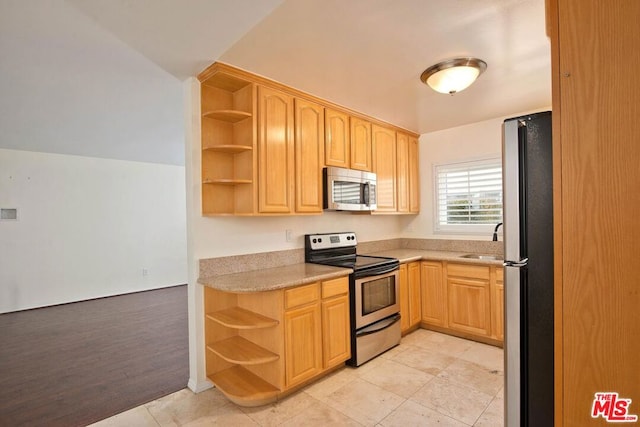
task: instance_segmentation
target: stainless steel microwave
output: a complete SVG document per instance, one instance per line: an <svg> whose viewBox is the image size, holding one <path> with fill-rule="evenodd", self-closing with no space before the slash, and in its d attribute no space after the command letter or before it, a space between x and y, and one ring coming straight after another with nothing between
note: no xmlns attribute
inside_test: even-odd
<svg viewBox="0 0 640 427"><path fill-rule="evenodd" d="M334 167L327 167L323 169L323 184L324 182L323 206L325 210L364 211L374 211L377 207L377 191L376 174L370 172Z"/></svg>

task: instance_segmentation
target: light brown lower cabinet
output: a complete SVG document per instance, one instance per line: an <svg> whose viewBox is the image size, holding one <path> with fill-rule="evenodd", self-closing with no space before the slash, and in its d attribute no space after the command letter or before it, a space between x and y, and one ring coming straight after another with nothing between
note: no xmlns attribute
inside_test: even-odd
<svg viewBox="0 0 640 427"><path fill-rule="evenodd" d="M422 315L422 322L427 325L442 327L447 327L447 301L446 282L444 278L443 263L436 261L423 261L421 264L421 284L422 307L421 311Z"/></svg>
<svg viewBox="0 0 640 427"><path fill-rule="evenodd" d="M423 261L421 270L422 274L422 327L432 329L501 346L503 339L503 315L504 311L503 268L494 266L432 261Z"/></svg>
<svg viewBox="0 0 640 427"><path fill-rule="evenodd" d="M458 331L481 336L491 336L491 318L490 275L489 267L468 265L448 264L447 269L448 313L448 323L450 328Z"/></svg>
<svg viewBox="0 0 640 427"><path fill-rule="evenodd" d="M421 284L420 261L400 265L399 289L400 297L401 330L403 334L413 329L419 325L421 320Z"/></svg>
<svg viewBox="0 0 640 427"><path fill-rule="evenodd" d="M205 320L206 370L207 376L225 396L240 406L257 406L269 403L335 368L350 358L348 276L287 289L262 292L232 293L205 287Z"/></svg>

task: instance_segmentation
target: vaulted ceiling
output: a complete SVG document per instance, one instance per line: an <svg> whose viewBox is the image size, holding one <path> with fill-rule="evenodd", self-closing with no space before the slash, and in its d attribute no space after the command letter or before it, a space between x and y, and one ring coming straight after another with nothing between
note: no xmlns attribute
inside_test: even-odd
<svg viewBox="0 0 640 427"><path fill-rule="evenodd" d="M545 33L544 0L28 0L0 0L0 129L0 148L5 148L180 165L184 163L184 106L182 81L197 74L215 61L223 61L421 134L551 106L550 47ZM453 96L436 93L418 79L423 70L439 61L458 56L476 56L488 62L487 71L469 88Z"/></svg>
<svg viewBox="0 0 640 427"><path fill-rule="evenodd" d="M187 0L68 0L77 8L161 67L180 79L195 75L216 59L237 66L417 132L423 133L548 106L551 102L550 63L549 41L545 34L544 0ZM452 96L436 93L420 82L419 77L423 70L439 61L458 56L476 56L488 62L488 69L471 88Z"/></svg>

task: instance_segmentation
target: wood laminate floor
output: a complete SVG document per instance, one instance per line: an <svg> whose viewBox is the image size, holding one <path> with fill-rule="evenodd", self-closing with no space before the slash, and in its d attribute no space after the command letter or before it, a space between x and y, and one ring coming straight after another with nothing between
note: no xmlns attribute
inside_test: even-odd
<svg viewBox="0 0 640 427"><path fill-rule="evenodd" d="M184 388L188 380L187 285L167 288L0 315L0 426L84 426Z"/></svg>

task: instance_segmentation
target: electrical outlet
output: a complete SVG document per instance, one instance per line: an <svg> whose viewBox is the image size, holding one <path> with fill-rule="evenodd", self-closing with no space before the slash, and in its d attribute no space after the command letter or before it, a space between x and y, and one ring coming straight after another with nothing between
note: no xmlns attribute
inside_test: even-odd
<svg viewBox="0 0 640 427"><path fill-rule="evenodd" d="M286 238L286 242L291 242L293 238L292 235L292 231L291 229L287 229L285 233Z"/></svg>
<svg viewBox="0 0 640 427"><path fill-rule="evenodd" d="M147 277L148 275L148 269L144 268L142 270L142 275L143 277Z"/></svg>

